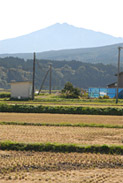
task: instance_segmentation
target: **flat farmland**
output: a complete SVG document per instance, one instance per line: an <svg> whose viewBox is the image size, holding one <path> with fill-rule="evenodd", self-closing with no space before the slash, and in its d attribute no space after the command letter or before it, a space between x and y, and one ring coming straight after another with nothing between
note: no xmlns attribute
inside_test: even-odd
<svg viewBox="0 0 123 183"><path fill-rule="evenodd" d="M56 93L49 95L48 93L44 93L46 94L37 95L33 101L32 100L26 101L13 101L6 98L0 98L0 101L5 104L16 104L33 105L40 105L57 106L75 106L92 107L110 107L121 108L123 106L123 102L122 99L119 99L119 103L117 105L115 99L89 99L85 98L73 99L69 99L61 97L58 93Z"/></svg>
<svg viewBox="0 0 123 183"><path fill-rule="evenodd" d="M52 101L54 102L47 102L49 101L45 102L34 102L36 101L32 102L33 101L29 102L19 101L20 102L16 101L2 101L2 103L7 104L11 104L9 105L14 104L15 104L19 105L17 104L26 105L31 105L38 106L36 105L51 106L70 106L75 107L73 106L78 107L94 107L99 108L97 107L102 108L108 108L106 107L115 108L121 108L123 105L123 104L119 104L115 105L117 104L113 104L97 103L76 103L62 102L63 101L57 102Z"/></svg>
<svg viewBox="0 0 123 183"><path fill-rule="evenodd" d="M37 169L37 170L30 171L26 172L27 171L23 171L17 172L19 173L14 172L4 175L1 176L0 181L2 183L123 183L122 174L123 176L123 169L121 168L104 168L100 169L96 168L95 169L91 168L92 169L71 170L67 171L69 170L61 171L63 170L55 171L46 171L42 172Z"/></svg>
<svg viewBox="0 0 123 183"><path fill-rule="evenodd" d="M64 153L42 152L30 152L10 151L0 151L0 183L8 183L12 182L16 183L21 182L25 183L25 182L29 183L32 182L36 183L41 182L56 183L60 182L65 183L92 183L90 182L97 183L123 183L122 177L123 171L123 156L117 155L106 155L86 153L80 154L82 153Z"/></svg>
<svg viewBox="0 0 123 183"><path fill-rule="evenodd" d="M54 123L58 124L63 123L76 124L80 123L91 124L99 124L116 125L123 125L123 116L119 116L97 115L79 115L73 114L75 115L69 114L51 114L27 113L0 113L0 122L18 122L41 123Z"/></svg>
<svg viewBox="0 0 123 183"><path fill-rule="evenodd" d="M44 183L46 182L51 183L119 183L123 183L123 155L119 155L86 153L71 153L49 152L20 151L12 151L0 150L0 183ZM30 124L23 126L25 125L12 124L8 125L2 124L4 125L0 125L0 142L8 140L16 142L33 143L57 143L62 144L95 145L110 145L123 146L123 128L105 128L94 127L52 126L34 126ZM0 113L0 122L12 122L42 124L82 124L115 125L123 126L123 116L93 115L60 114L18 113Z"/></svg>
<svg viewBox="0 0 123 183"><path fill-rule="evenodd" d="M0 128L0 141L10 140L11 141L29 143L48 143L46 142L54 143L58 143L65 144L63 143L70 144L77 144L98 145L108 144L109 145L123 145L123 129L107 128L97 128L83 127L85 128L77 127L62 127L42 126L29 126L9 125L1 125Z"/></svg>

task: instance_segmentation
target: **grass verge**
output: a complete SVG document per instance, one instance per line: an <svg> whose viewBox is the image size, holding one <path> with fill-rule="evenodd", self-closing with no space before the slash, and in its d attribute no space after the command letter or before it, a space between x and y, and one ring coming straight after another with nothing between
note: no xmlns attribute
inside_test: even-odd
<svg viewBox="0 0 123 183"><path fill-rule="evenodd" d="M71 144L65 144L47 143L43 144L39 143L32 144L20 143L8 141L3 141L5 142L0 142L0 149L3 150L8 150L25 151L36 151L43 152L41 151L62 152L71 152L88 153L93 153L110 154L118 154L123 155L123 146L115 146L101 145L103 146L95 145L87 146Z"/></svg>
<svg viewBox="0 0 123 183"><path fill-rule="evenodd" d="M27 122L29 123L25 122L0 122L0 125L15 125L30 126L52 126L61 127L59 126L64 127L92 127L96 128L94 127L101 128L121 128L119 129L123 128L123 125L116 125L100 124L93 124L95 123L91 124L81 123L76 124L64 123L31 123Z"/></svg>

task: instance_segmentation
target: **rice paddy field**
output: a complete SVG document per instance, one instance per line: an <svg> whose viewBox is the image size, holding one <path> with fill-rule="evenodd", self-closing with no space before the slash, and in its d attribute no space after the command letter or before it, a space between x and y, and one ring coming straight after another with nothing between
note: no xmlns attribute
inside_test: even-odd
<svg viewBox="0 0 123 183"><path fill-rule="evenodd" d="M38 114L30 113L0 113L0 122L4 122L2 121L9 122L7 121L14 122L19 122L36 123L46 123L51 124L53 123L58 124L62 123L73 124L85 123L86 124L102 124L119 125L123 125L123 117L121 116L99 115L88 115L64 114L43 114L36 113Z"/></svg>
<svg viewBox="0 0 123 183"><path fill-rule="evenodd" d="M52 182L59 183L57 182L68 183L76 183L80 182L85 183L92 182L96 183L97 182L101 183L122 182L122 172L123 156L115 155L109 155L93 154L87 153L89 154L82 153L84 154L78 153L63 153L41 152L25 152L5 151L0 151L0 182L37 182Z"/></svg>
<svg viewBox="0 0 123 183"><path fill-rule="evenodd" d="M37 143L35 142L42 143L47 143L70 144L75 144L82 145L80 144L91 145L102 145L106 144L111 145L123 145L123 129L119 129L111 128L112 129L106 128L97 128L83 127L85 128L77 127L62 127L42 126L29 126L11 125L3 125L1 126L0 127L0 141L5 141L5 140L9 141L29 143Z"/></svg>
<svg viewBox="0 0 123 183"><path fill-rule="evenodd" d="M123 183L123 154L113 154L99 153L91 152L93 153L70 152L53 152L49 150L47 151L24 150L8 150L6 149L2 150L0 145L0 183L46 183L44 182L53 183ZM9 141L28 144L32 143L34 144L38 143L69 144L81 145L85 146L92 145L94 146L99 145L117 146L123 148L123 116L99 115L88 115L66 114L56 114L22 113L14 113L0 112L0 143L3 142ZM103 104L94 101L95 103L88 102L86 101L84 105L98 105L100 106L115 105L108 102L104 102ZM76 105L80 105L80 103L76 103L71 101L67 102L62 101L62 105ZM51 105L58 105L59 101L56 100L56 103L51 102L51 97L50 99ZM118 107L122 108L123 103L121 100ZM40 100L45 100L44 105L48 99L46 100L43 95ZM16 101L18 104L21 103Z"/></svg>

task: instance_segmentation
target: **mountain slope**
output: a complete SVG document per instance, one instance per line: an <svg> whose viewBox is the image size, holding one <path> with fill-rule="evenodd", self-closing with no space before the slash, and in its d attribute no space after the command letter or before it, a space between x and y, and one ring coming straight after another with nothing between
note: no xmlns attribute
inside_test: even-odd
<svg viewBox="0 0 123 183"><path fill-rule="evenodd" d="M58 60L64 60L69 61L74 60L91 63L95 63L112 64L117 64L118 56L118 48L119 46L123 47L123 43L119 43L121 44L117 44L108 46L92 48L71 49L65 50L50 51L44 52L40 52L36 53L36 58L39 59L48 59L60 61ZM28 59L32 59L33 58L33 54L31 53L22 53L18 54L1 54L0 57L2 58L12 56L10 57L15 57L22 58L26 60ZM121 64L123 64L123 49L121 52Z"/></svg>
<svg viewBox="0 0 123 183"><path fill-rule="evenodd" d="M67 49L80 48L96 47L101 46L119 43L123 42L123 38L119 38L106 34L100 32L96 32L91 30L80 28L75 27L66 23L62 24L57 23L51 26L29 34L15 38L9 39L4 40L0 41L0 54L5 53L18 53L35 52L33 51L39 52L51 50Z"/></svg>

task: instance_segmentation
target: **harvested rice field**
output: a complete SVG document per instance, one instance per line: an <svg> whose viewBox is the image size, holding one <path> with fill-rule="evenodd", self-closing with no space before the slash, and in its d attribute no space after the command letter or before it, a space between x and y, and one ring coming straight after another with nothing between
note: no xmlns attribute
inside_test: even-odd
<svg viewBox="0 0 123 183"><path fill-rule="evenodd" d="M109 145L123 145L123 129L107 128L97 128L83 127L85 128L77 127L62 127L42 126L29 126L9 125L0 125L0 141L10 140L11 141L29 143L36 143L36 142L45 143L49 142L52 143L58 143L65 144L63 143L79 144L98 145L108 144Z"/></svg>
<svg viewBox="0 0 123 183"><path fill-rule="evenodd" d="M0 180L1 183L123 183L122 174L123 176L123 169L100 169L95 168L97 169L81 170L62 171L49 171L41 172L37 170L35 171L26 172L12 173L6 175L1 177Z"/></svg>
<svg viewBox="0 0 123 183"><path fill-rule="evenodd" d="M38 123L67 123L76 124L80 123L91 124L100 124L117 125L123 125L123 116L119 116L97 115L79 115L73 114L75 115L69 114L43 114L21 113L0 113L0 122L21 122Z"/></svg>
<svg viewBox="0 0 123 183"><path fill-rule="evenodd" d="M81 170L62 171L47 171L41 172L37 170L36 171L24 172L14 173L10 173L6 175L1 177L0 180L1 183L123 183L122 175L123 173L123 169L103 169L99 169L95 168L97 169Z"/></svg>
<svg viewBox="0 0 123 183"><path fill-rule="evenodd" d="M88 153L69 153L47 152L19 151L4 151L0 150L0 183L67 183L123 183L123 155L100 154ZM29 126L19 125L9 125L0 125L0 141L4 141L8 140L12 141L28 143L44 143L51 142L49 143L72 144L95 145L119 145L123 146L123 128L108 128L88 127L46 126L35 126L27 125ZM123 116L82 115L62 114L35 114L27 113L29 114L21 113L0 113L0 122L18 122L52 124L59 124L63 123L72 124L91 124L116 125L123 126Z"/></svg>
<svg viewBox="0 0 123 183"><path fill-rule="evenodd" d="M57 183L59 182L64 183L122 183L123 181L122 177L123 171L123 156L117 155L106 155L86 153L80 154L82 153L62 153L40 152L36 152L4 151L0 151L0 182L3 183L19 183L17 182L29 183L33 182L36 183L40 182Z"/></svg>

